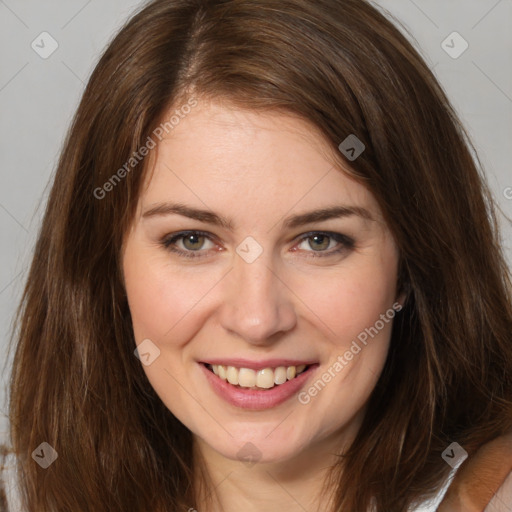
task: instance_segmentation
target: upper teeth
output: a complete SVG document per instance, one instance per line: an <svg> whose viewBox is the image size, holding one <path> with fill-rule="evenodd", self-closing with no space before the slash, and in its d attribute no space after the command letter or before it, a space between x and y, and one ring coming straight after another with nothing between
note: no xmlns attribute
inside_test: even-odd
<svg viewBox="0 0 512 512"><path fill-rule="evenodd" d="M211 365L213 371L217 376L223 380L227 380L231 384L249 388L256 387L268 389L292 379L305 370L306 365L271 368L267 368L257 371L247 368L238 368L231 366L215 365Z"/></svg>

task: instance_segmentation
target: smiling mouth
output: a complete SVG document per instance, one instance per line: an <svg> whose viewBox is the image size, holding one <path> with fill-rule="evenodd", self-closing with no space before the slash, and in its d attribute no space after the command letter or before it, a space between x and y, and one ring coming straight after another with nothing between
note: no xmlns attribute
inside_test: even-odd
<svg viewBox="0 0 512 512"><path fill-rule="evenodd" d="M227 382L233 386L239 388L262 390L268 390L281 385L295 378L308 370L315 365L281 366L274 368L265 368L257 371L249 368L238 368L233 366L215 365L204 363L205 367L220 379Z"/></svg>

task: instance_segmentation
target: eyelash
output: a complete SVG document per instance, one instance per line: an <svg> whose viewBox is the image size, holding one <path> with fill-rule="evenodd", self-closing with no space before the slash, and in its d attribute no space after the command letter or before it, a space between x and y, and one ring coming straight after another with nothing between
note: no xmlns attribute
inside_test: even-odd
<svg viewBox="0 0 512 512"><path fill-rule="evenodd" d="M175 242L190 235L196 235L203 236L213 242L212 238L209 233L195 230L183 231L163 238L160 243L165 249L178 255L178 256L193 259L208 257L207 251L200 250L194 251L184 251L175 247ZM355 245L355 241L348 236L338 233L318 231L314 231L303 234L299 240L299 243L316 235L326 236L334 240L340 244L339 248L335 250L325 251L305 251L314 253L306 257L329 257L347 250L353 249Z"/></svg>

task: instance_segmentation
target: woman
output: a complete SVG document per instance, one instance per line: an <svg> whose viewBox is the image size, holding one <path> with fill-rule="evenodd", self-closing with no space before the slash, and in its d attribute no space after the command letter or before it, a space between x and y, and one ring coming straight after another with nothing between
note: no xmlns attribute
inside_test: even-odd
<svg viewBox="0 0 512 512"><path fill-rule="evenodd" d="M12 438L26 510L151 510L278 510L412 511L439 494L457 466L470 467L479 449L512 433L512 369L510 276L499 246L492 200L470 153L465 133L430 70L398 30L370 5L360 0L229 1L155 0L134 16L109 46L89 81L60 159L19 314L19 328L11 391ZM492 483L497 488L505 479L504 469Z"/></svg>

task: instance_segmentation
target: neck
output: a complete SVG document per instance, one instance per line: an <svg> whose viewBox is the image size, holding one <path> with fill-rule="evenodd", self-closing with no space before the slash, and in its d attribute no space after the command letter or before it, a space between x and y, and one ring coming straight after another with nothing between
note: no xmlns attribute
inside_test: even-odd
<svg viewBox="0 0 512 512"><path fill-rule="evenodd" d="M343 453L345 444L340 446L338 433L315 444L288 460L265 463L261 462L251 463L229 459L214 450L199 438L194 437L194 463L197 485L197 512L258 512L270 510L282 510L288 512L323 512L333 509L333 486L330 486L330 493L326 493L326 483L332 469L341 460L336 454Z"/></svg>

